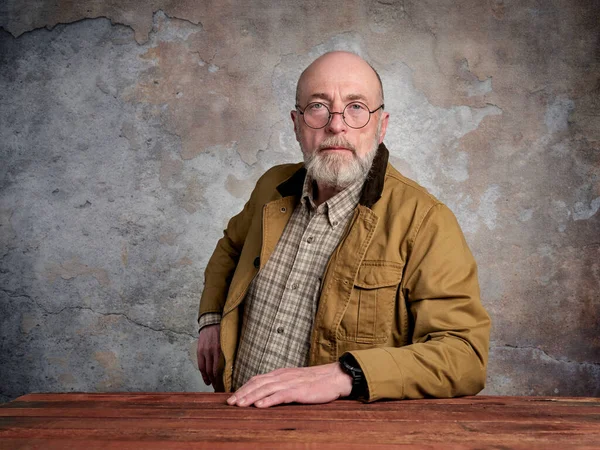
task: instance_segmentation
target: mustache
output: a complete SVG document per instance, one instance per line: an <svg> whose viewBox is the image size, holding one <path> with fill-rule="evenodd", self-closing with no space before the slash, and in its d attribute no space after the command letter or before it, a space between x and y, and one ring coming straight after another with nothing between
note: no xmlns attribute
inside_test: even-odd
<svg viewBox="0 0 600 450"><path fill-rule="evenodd" d="M352 151L353 154L356 155L356 148L352 144L342 137L338 136L332 136L325 139L317 148L317 153L327 148L332 147L343 147Z"/></svg>

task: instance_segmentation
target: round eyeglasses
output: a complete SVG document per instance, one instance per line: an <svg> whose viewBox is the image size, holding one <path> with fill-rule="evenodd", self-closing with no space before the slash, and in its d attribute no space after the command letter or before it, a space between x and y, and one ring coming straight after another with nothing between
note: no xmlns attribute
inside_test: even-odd
<svg viewBox="0 0 600 450"><path fill-rule="evenodd" d="M363 102L352 102L346 105L342 112L331 112L327 106L320 102L311 102L302 110L299 105L295 105L296 108L303 117L305 124L309 127L315 129L321 129L328 125L334 114L340 114L345 124L354 129L364 128L370 120L371 115L380 109L385 108L383 103L377 108L371 111Z"/></svg>

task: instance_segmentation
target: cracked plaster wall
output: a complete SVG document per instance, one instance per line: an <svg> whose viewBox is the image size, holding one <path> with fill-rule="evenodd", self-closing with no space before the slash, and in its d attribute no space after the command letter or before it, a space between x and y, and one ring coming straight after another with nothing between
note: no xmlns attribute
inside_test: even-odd
<svg viewBox="0 0 600 450"><path fill-rule="evenodd" d="M479 264L483 301L494 320L487 394L600 395L600 80L599 5L593 0L339 1L205 1L7 2L0 6L0 402L30 391L207 391L195 367L196 309L203 282L202 272L228 218L241 208L259 174L274 164L300 159L288 117L298 73L319 54L334 49L354 50L372 62L382 75L391 122L386 140L396 167L428 188L455 211Z"/></svg>

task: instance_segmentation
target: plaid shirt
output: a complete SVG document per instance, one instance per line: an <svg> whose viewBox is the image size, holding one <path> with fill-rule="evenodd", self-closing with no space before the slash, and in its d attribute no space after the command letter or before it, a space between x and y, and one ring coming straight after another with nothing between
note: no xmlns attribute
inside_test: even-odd
<svg viewBox="0 0 600 450"><path fill-rule="evenodd" d="M279 368L307 366L310 347L310 337L319 299L322 280L329 258L339 243L359 200L364 180L358 181L316 208L312 198L312 181L306 176L300 204L294 211L272 255L250 285L245 299L242 329L233 372L233 389L237 390L254 375L266 373Z"/></svg>

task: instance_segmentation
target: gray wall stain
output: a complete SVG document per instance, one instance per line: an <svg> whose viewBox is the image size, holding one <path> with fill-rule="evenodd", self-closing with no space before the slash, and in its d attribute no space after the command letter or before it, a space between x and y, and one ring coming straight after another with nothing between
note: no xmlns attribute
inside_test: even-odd
<svg viewBox="0 0 600 450"><path fill-rule="evenodd" d="M392 114L386 140L393 165L451 206L478 261L483 302L494 318L487 393L507 395L600 395L600 62L597 57L600 12L592 0L507 3L464 0L444 4L412 1L367 2L348 0L316 5L312 2L254 0L250 2L97 2L92 5L41 1L27 8L12 0L0 7L0 286L0 402L31 391L211 391L202 382L195 364L196 314L206 263L229 218L241 209L258 177L271 165L301 160L290 119L298 75L314 58L329 50L352 50L370 61L383 78L386 109Z"/></svg>

